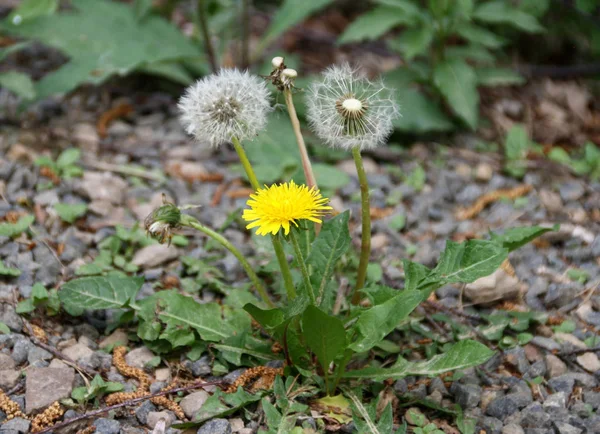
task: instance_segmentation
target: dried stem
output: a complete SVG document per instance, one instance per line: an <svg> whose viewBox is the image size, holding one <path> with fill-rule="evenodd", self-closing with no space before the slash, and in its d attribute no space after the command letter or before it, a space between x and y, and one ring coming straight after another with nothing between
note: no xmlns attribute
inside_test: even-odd
<svg viewBox="0 0 600 434"><path fill-rule="evenodd" d="M209 386L223 385L223 380L216 381L197 383L191 385L162 391L147 395L100 409L69 419L63 422L46 428L38 432L37 434L41 434L57 430L76 422L97 416L98 415L123 407L130 406L155 397L164 396L175 393L188 391Z"/></svg>
<svg viewBox="0 0 600 434"><path fill-rule="evenodd" d="M249 41L250 33L249 29L250 23L250 14L251 0L242 0L241 21L241 68L246 70L249 66L250 59L249 58Z"/></svg>
<svg viewBox="0 0 600 434"><path fill-rule="evenodd" d="M208 59L212 70L215 74L218 70L218 65L217 63L213 45L210 37L206 15L204 0L198 0L197 5L197 24L204 40L204 45Z"/></svg>

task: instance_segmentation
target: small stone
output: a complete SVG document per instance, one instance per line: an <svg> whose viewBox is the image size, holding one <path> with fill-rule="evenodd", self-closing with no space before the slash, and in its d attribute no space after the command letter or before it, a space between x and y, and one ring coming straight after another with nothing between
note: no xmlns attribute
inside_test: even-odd
<svg viewBox="0 0 600 434"><path fill-rule="evenodd" d="M125 357L126 363L131 366L143 369L155 356L148 348L144 347L139 347L129 352Z"/></svg>
<svg viewBox="0 0 600 434"><path fill-rule="evenodd" d="M8 390L13 388L17 383L21 375L20 371L12 369L4 369L0 371L0 388L3 390Z"/></svg>
<svg viewBox="0 0 600 434"><path fill-rule="evenodd" d="M156 412L157 408L156 407L152 402L148 400L149 401L144 401L143 404L138 407L135 411L135 413L136 417L141 424L146 425L147 423L148 414L152 412Z"/></svg>
<svg viewBox="0 0 600 434"><path fill-rule="evenodd" d="M582 183L577 181L571 181L564 183L559 186L559 192L561 197L565 202L576 201L580 199L585 193L585 189Z"/></svg>
<svg viewBox="0 0 600 434"><path fill-rule="evenodd" d="M80 343L76 343L76 344L66 348L63 350L63 354L69 358L74 361L78 361L83 358L93 355L94 351L84 345Z"/></svg>
<svg viewBox="0 0 600 434"><path fill-rule="evenodd" d="M34 411L42 409L61 399L70 397L73 387L73 382L75 377L73 368L60 369L62 368L30 368L27 370L26 383L26 411L28 414Z"/></svg>
<svg viewBox="0 0 600 434"><path fill-rule="evenodd" d="M171 372L169 368L159 368L161 369L156 369L154 373L155 380L159 382L163 382L167 383L170 382L171 378Z"/></svg>
<svg viewBox="0 0 600 434"><path fill-rule="evenodd" d="M480 386L471 384L462 384L454 382L450 388L450 392L454 395L457 403L464 409L473 408L477 406L480 401L481 397L482 390Z"/></svg>
<svg viewBox="0 0 600 434"><path fill-rule="evenodd" d="M19 365L27 360L29 349L34 345L27 339L21 338L16 341L14 345L12 353L12 357L16 364Z"/></svg>
<svg viewBox="0 0 600 434"><path fill-rule="evenodd" d="M529 363L528 363L524 349L518 346L514 348L509 349L504 352L505 356L505 361L511 366L517 369L518 372L522 374L526 373L529 369Z"/></svg>
<svg viewBox="0 0 600 434"><path fill-rule="evenodd" d="M9 433L13 432L26 434L30 432L29 430L30 426L30 421L23 418L18 417L2 423L0 430L0 434L5 432Z"/></svg>
<svg viewBox="0 0 600 434"><path fill-rule="evenodd" d="M597 411L600 407L600 392L587 391L585 392L584 393L584 402L587 404L591 405L593 409Z"/></svg>
<svg viewBox="0 0 600 434"><path fill-rule="evenodd" d="M188 419L193 420L194 417L198 412L209 396L207 392L202 390L197 392L192 393L183 398L180 402L181 407Z"/></svg>
<svg viewBox="0 0 600 434"><path fill-rule="evenodd" d="M501 420L511 415L519 410L519 407L511 395L507 395L496 399L494 401L490 402L486 409L486 414Z"/></svg>
<svg viewBox="0 0 600 434"><path fill-rule="evenodd" d="M1 353L0 354L0 370L3 370L12 369L16 367L14 360L9 356L5 354Z"/></svg>
<svg viewBox="0 0 600 434"><path fill-rule="evenodd" d="M120 430L120 423L113 419L103 418L95 419L93 424L96 429L95 434L119 434Z"/></svg>
<svg viewBox="0 0 600 434"><path fill-rule="evenodd" d="M536 428L545 427L550 424L550 416L544 412L544 410L541 404L537 402L534 402L522 410L521 415L521 422L522 426Z"/></svg>
<svg viewBox="0 0 600 434"><path fill-rule="evenodd" d="M23 328L22 321L18 314L15 311L14 307L7 303L0 303L0 322L5 324L13 331L17 332L21 332Z"/></svg>
<svg viewBox="0 0 600 434"><path fill-rule="evenodd" d="M120 329L116 329L113 333L101 340L99 344L99 348L104 349L109 347L120 346L127 346L129 342L128 340L127 333Z"/></svg>
<svg viewBox="0 0 600 434"><path fill-rule="evenodd" d="M501 433L504 434L525 434L525 432L523 428L519 425L513 423L509 424L508 424L503 427Z"/></svg>
<svg viewBox="0 0 600 434"><path fill-rule="evenodd" d="M476 180L484 182L487 182L492 178L493 174L493 170L492 166L486 163L480 163L476 166L475 171L475 176Z"/></svg>
<svg viewBox="0 0 600 434"><path fill-rule="evenodd" d="M544 401L543 406L546 411L556 411L557 409L566 408L566 403L567 397L565 392L558 392L548 396Z"/></svg>
<svg viewBox="0 0 600 434"><path fill-rule="evenodd" d="M162 411L158 412L154 411L155 412L149 412L147 416L147 420L146 425L151 428L153 428L157 425L160 420L165 420L165 427L169 427L176 419L172 412Z"/></svg>
<svg viewBox="0 0 600 434"><path fill-rule="evenodd" d="M81 146L84 149L93 153L97 152L100 139L95 126L91 124L85 123L79 123L74 126L71 136L75 142Z"/></svg>
<svg viewBox="0 0 600 434"><path fill-rule="evenodd" d="M548 378L554 378L562 375L567 372L567 367L565 363L561 359L556 356L552 354L546 354L545 359L547 370Z"/></svg>
<svg viewBox="0 0 600 434"><path fill-rule="evenodd" d="M38 367L44 367L48 365L47 361L52 359L52 354L46 350L35 345L32 345L28 352L28 356L27 360L30 365L34 365Z"/></svg>
<svg viewBox="0 0 600 434"><path fill-rule="evenodd" d="M212 419L205 423L202 427L198 429L197 434L232 434L232 429L230 423L225 419Z"/></svg>
<svg viewBox="0 0 600 434"><path fill-rule="evenodd" d="M242 419L240 418L233 418L229 420L232 430L232 432L235 433L240 432L243 428L244 430L244 423Z"/></svg>
<svg viewBox="0 0 600 434"><path fill-rule="evenodd" d="M387 246L389 241L389 237L386 234L380 233L373 235L371 239L371 248L374 250L380 250Z"/></svg>
<svg viewBox="0 0 600 434"><path fill-rule="evenodd" d="M110 173L104 173L89 171L85 171L81 185L83 190L91 200L98 201L105 200L117 205L122 204L128 184L121 178Z"/></svg>
<svg viewBox="0 0 600 434"><path fill-rule="evenodd" d="M590 352L577 356L577 361L579 365L589 372L596 373L600 372L600 361L598 357L593 352Z"/></svg>
<svg viewBox="0 0 600 434"><path fill-rule="evenodd" d="M404 394L408 392L408 386L406 380L402 379L400 379L395 382L393 387L395 391L399 394Z"/></svg>
<svg viewBox="0 0 600 434"><path fill-rule="evenodd" d="M552 339L539 336L535 336L531 341L532 343L549 351L560 350L561 346L556 342Z"/></svg>
<svg viewBox="0 0 600 434"><path fill-rule="evenodd" d="M482 428L485 430L486 434L502 434L503 422L493 417L483 417L481 424Z"/></svg>
<svg viewBox="0 0 600 434"><path fill-rule="evenodd" d="M151 245L144 247L136 252L132 260L132 264L144 268L152 268L169 261L176 259L179 255L178 249L173 246L169 246L166 244L151 244Z"/></svg>
<svg viewBox="0 0 600 434"><path fill-rule="evenodd" d="M555 429L557 434L581 434L582 430L571 425L567 423L561 422L554 422Z"/></svg>
<svg viewBox="0 0 600 434"><path fill-rule="evenodd" d="M587 347L584 342L583 342L573 335L569 333L555 332L554 337L555 339L562 343L567 343L572 346L576 348L587 348Z"/></svg>
<svg viewBox="0 0 600 434"><path fill-rule="evenodd" d="M560 195L550 190L542 189L539 193L540 203L549 211L555 213L563 211L563 203Z"/></svg>

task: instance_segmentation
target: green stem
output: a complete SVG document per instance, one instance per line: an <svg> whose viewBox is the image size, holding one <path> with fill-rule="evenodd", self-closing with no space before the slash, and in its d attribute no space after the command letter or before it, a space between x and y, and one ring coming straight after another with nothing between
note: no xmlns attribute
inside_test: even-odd
<svg viewBox="0 0 600 434"><path fill-rule="evenodd" d="M232 137L232 142L247 176L252 187L256 192L260 187L257 178L251 164L243 147L240 142L236 137Z"/></svg>
<svg viewBox="0 0 600 434"><path fill-rule="evenodd" d="M219 243L233 254L239 261L253 283L260 295L263 301L270 307L275 307L275 305L270 298L263 285L251 266L241 252L222 235L203 225L194 218L188 215L182 214L181 224L195 229L207 235Z"/></svg>
<svg viewBox="0 0 600 434"><path fill-rule="evenodd" d="M204 44L207 56L213 73L216 73L218 70L218 66L212 42L210 37L206 15L204 0L198 0L197 5L197 18L198 26L204 40Z"/></svg>
<svg viewBox="0 0 600 434"><path fill-rule="evenodd" d="M288 301L292 300L296 298L296 291L294 286L293 281L287 260L284 250L283 245L278 235L272 235L271 238L274 249L282 274L287 295Z"/></svg>
<svg viewBox="0 0 600 434"><path fill-rule="evenodd" d="M277 258L284 282L285 289L289 300L295 299L296 294L290 270L281 241L277 236L272 236L271 238L275 253ZM260 187L258 181L251 164L247 156L243 147L240 142L236 137L232 137L232 142L252 187L256 192Z"/></svg>
<svg viewBox="0 0 600 434"><path fill-rule="evenodd" d="M366 279L367 267L369 262L371 243L371 225L370 216L369 189L367 177L365 172L359 147L354 147L352 151L356 167L361 193L362 225L361 251L356 284L353 295L351 300L352 304L357 305L360 301L360 291L363 287Z"/></svg>
<svg viewBox="0 0 600 434"><path fill-rule="evenodd" d="M304 282L310 298L313 305L316 305L316 300L313 288L310 279L310 275L307 266L294 230L292 229L289 236L295 251L296 259L299 265L303 278Z"/></svg>

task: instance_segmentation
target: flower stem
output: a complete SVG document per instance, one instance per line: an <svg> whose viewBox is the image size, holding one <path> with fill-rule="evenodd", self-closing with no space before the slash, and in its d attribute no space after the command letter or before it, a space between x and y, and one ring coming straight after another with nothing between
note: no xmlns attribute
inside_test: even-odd
<svg viewBox="0 0 600 434"><path fill-rule="evenodd" d="M294 230L292 229L290 232L290 239L294 248L296 259L298 263L303 277L304 283L309 295L312 304L316 306L316 300L314 292L310 279L310 277L307 266Z"/></svg>
<svg viewBox="0 0 600 434"><path fill-rule="evenodd" d="M194 218L188 215L182 214L181 221L182 226L187 226L195 229L207 235L219 243L233 254L239 261L253 283L260 295L263 301L270 307L275 307L275 305L271 299L251 266L241 252L222 235L203 225Z"/></svg>
<svg viewBox="0 0 600 434"><path fill-rule="evenodd" d="M271 238L273 246L279 265L282 275L288 299L291 300L295 298L296 294L290 270L281 241L277 236L272 236ZM256 192L260 187L258 181L250 162L241 143L236 137L232 137L232 142L252 187Z"/></svg>
<svg viewBox="0 0 600 434"><path fill-rule="evenodd" d="M318 187L304 140L301 131L299 119L298 119L294 104L291 90L287 89L283 91L289 115L301 156L302 165L308 187L318 189Z"/></svg>
<svg viewBox="0 0 600 434"><path fill-rule="evenodd" d="M241 163L245 171L252 188L256 191L260 188L258 181L251 164L247 156L243 147L240 142L236 137L232 137L232 142L237 153Z"/></svg>
<svg viewBox="0 0 600 434"><path fill-rule="evenodd" d="M351 300L352 304L357 305L360 301L360 289L363 288L366 279L367 267L369 262L371 242L371 226L370 215L369 192L368 182L364 168L362 159L359 147L354 147L352 151L356 167L361 193L362 225L361 253L356 284L353 295Z"/></svg>
<svg viewBox="0 0 600 434"><path fill-rule="evenodd" d="M212 42L210 37L206 15L204 0L198 0L197 5L197 18L198 26L203 38L206 52L213 73L216 73L218 70L218 66Z"/></svg>

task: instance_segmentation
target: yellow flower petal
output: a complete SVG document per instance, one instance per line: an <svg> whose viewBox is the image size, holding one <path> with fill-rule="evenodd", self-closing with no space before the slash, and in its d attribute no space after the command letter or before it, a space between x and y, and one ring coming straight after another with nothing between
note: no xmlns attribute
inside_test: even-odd
<svg viewBox="0 0 600 434"><path fill-rule="evenodd" d="M320 217L329 212L332 208L326 205L328 199L322 197L319 191L314 188L310 189L305 185L298 185L291 181L290 183L274 184L270 187L260 188L257 192L251 194L247 204L250 208L243 211L242 218L249 223L246 229L258 228L256 232L259 235L277 234L282 227L285 234L289 234L291 224L298 226L297 220L306 220L321 223Z"/></svg>

